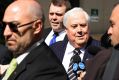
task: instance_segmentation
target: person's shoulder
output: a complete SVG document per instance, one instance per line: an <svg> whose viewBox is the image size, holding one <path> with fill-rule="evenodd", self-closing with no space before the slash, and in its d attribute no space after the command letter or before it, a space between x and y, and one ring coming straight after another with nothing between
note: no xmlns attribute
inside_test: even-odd
<svg viewBox="0 0 119 80"><path fill-rule="evenodd" d="M49 28L45 28L43 31L42 39L43 37L45 39L51 31L52 30L49 26Z"/></svg>
<svg viewBox="0 0 119 80"><path fill-rule="evenodd" d="M49 27L50 28L46 28L45 27L44 32L49 32L53 29Z"/></svg>
<svg viewBox="0 0 119 80"><path fill-rule="evenodd" d="M99 40L97 40L90 36L86 45L86 49L87 47L92 45L93 46L100 46L101 45Z"/></svg>
<svg viewBox="0 0 119 80"><path fill-rule="evenodd" d="M110 49L105 49L101 50L92 58L88 60L87 61L86 63L88 67L94 65L99 65L104 63L107 62L110 57L112 52L112 48L108 48Z"/></svg>
<svg viewBox="0 0 119 80"><path fill-rule="evenodd" d="M0 64L8 64L11 60L13 56L12 57L12 52L10 51L9 50L5 45L0 44Z"/></svg>
<svg viewBox="0 0 119 80"><path fill-rule="evenodd" d="M67 34L64 39L61 41L55 42L54 44L50 45L51 48L55 48L60 47L60 48L64 47L62 48L66 47L66 46L68 42Z"/></svg>
<svg viewBox="0 0 119 80"><path fill-rule="evenodd" d="M92 38L92 43L94 44L101 45L101 42L99 40Z"/></svg>
<svg viewBox="0 0 119 80"><path fill-rule="evenodd" d="M6 54L4 53L9 52L8 48L4 45L0 44L0 51L1 55L2 53Z"/></svg>
<svg viewBox="0 0 119 80"><path fill-rule="evenodd" d="M108 48L110 49L104 49L100 51L95 55L94 60L100 61L101 59L101 61L106 60L110 58L112 52L112 48Z"/></svg>
<svg viewBox="0 0 119 80"><path fill-rule="evenodd" d="M0 48L5 48L7 47L2 44L0 44Z"/></svg>
<svg viewBox="0 0 119 80"><path fill-rule="evenodd" d="M56 42L49 46L52 48L55 48L62 47L63 41L60 41Z"/></svg>

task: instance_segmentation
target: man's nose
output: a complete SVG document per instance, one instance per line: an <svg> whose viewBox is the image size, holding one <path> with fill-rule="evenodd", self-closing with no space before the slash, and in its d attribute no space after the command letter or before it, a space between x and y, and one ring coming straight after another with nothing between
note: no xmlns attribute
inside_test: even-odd
<svg viewBox="0 0 119 80"><path fill-rule="evenodd" d="M7 24L4 30L4 36L7 36L12 34L12 32L9 26Z"/></svg>
<svg viewBox="0 0 119 80"><path fill-rule="evenodd" d="M57 15L55 14L51 17L54 19L58 18L57 17Z"/></svg>
<svg viewBox="0 0 119 80"><path fill-rule="evenodd" d="M83 35L83 32L81 31L79 31L78 34Z"/></svg>

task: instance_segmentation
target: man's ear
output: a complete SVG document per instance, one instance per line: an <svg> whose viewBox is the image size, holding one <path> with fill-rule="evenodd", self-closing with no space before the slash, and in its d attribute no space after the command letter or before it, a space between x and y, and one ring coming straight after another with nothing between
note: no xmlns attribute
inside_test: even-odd
<svg viewBox="0 0 119 80"><path fill-rule="evenodd" d="M37 20L34 24L33 28L34 30L34 34L37 34L41 32L43 25L43 24L41 20Z"/></svg>

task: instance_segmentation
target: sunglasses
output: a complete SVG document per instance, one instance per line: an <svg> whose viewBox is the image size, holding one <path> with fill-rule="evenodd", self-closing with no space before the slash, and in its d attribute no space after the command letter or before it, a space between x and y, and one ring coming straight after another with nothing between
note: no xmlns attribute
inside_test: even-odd
<svg viewBox="0 0 119 80"><path fill-rule="evenodd" d="M10 29L14 32L18 32L18 28L29 25L35 22L36 21L38 20L35 20L21 25L16 24L18 23L12 22L0 22L0 27L3 29L1 30L5 30L5 27L8 25Z"/></svg>

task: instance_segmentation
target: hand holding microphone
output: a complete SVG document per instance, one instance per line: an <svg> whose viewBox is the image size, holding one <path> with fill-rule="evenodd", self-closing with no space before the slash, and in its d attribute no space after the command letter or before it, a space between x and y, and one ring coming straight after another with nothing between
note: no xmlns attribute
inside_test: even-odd
<svg viewBox="0 0 119 80"><path fill-rule="evenodd" d="M86 73L86 71L81 71L79 75L78 73L78 80L83 80L84 77Z"/></svg>

